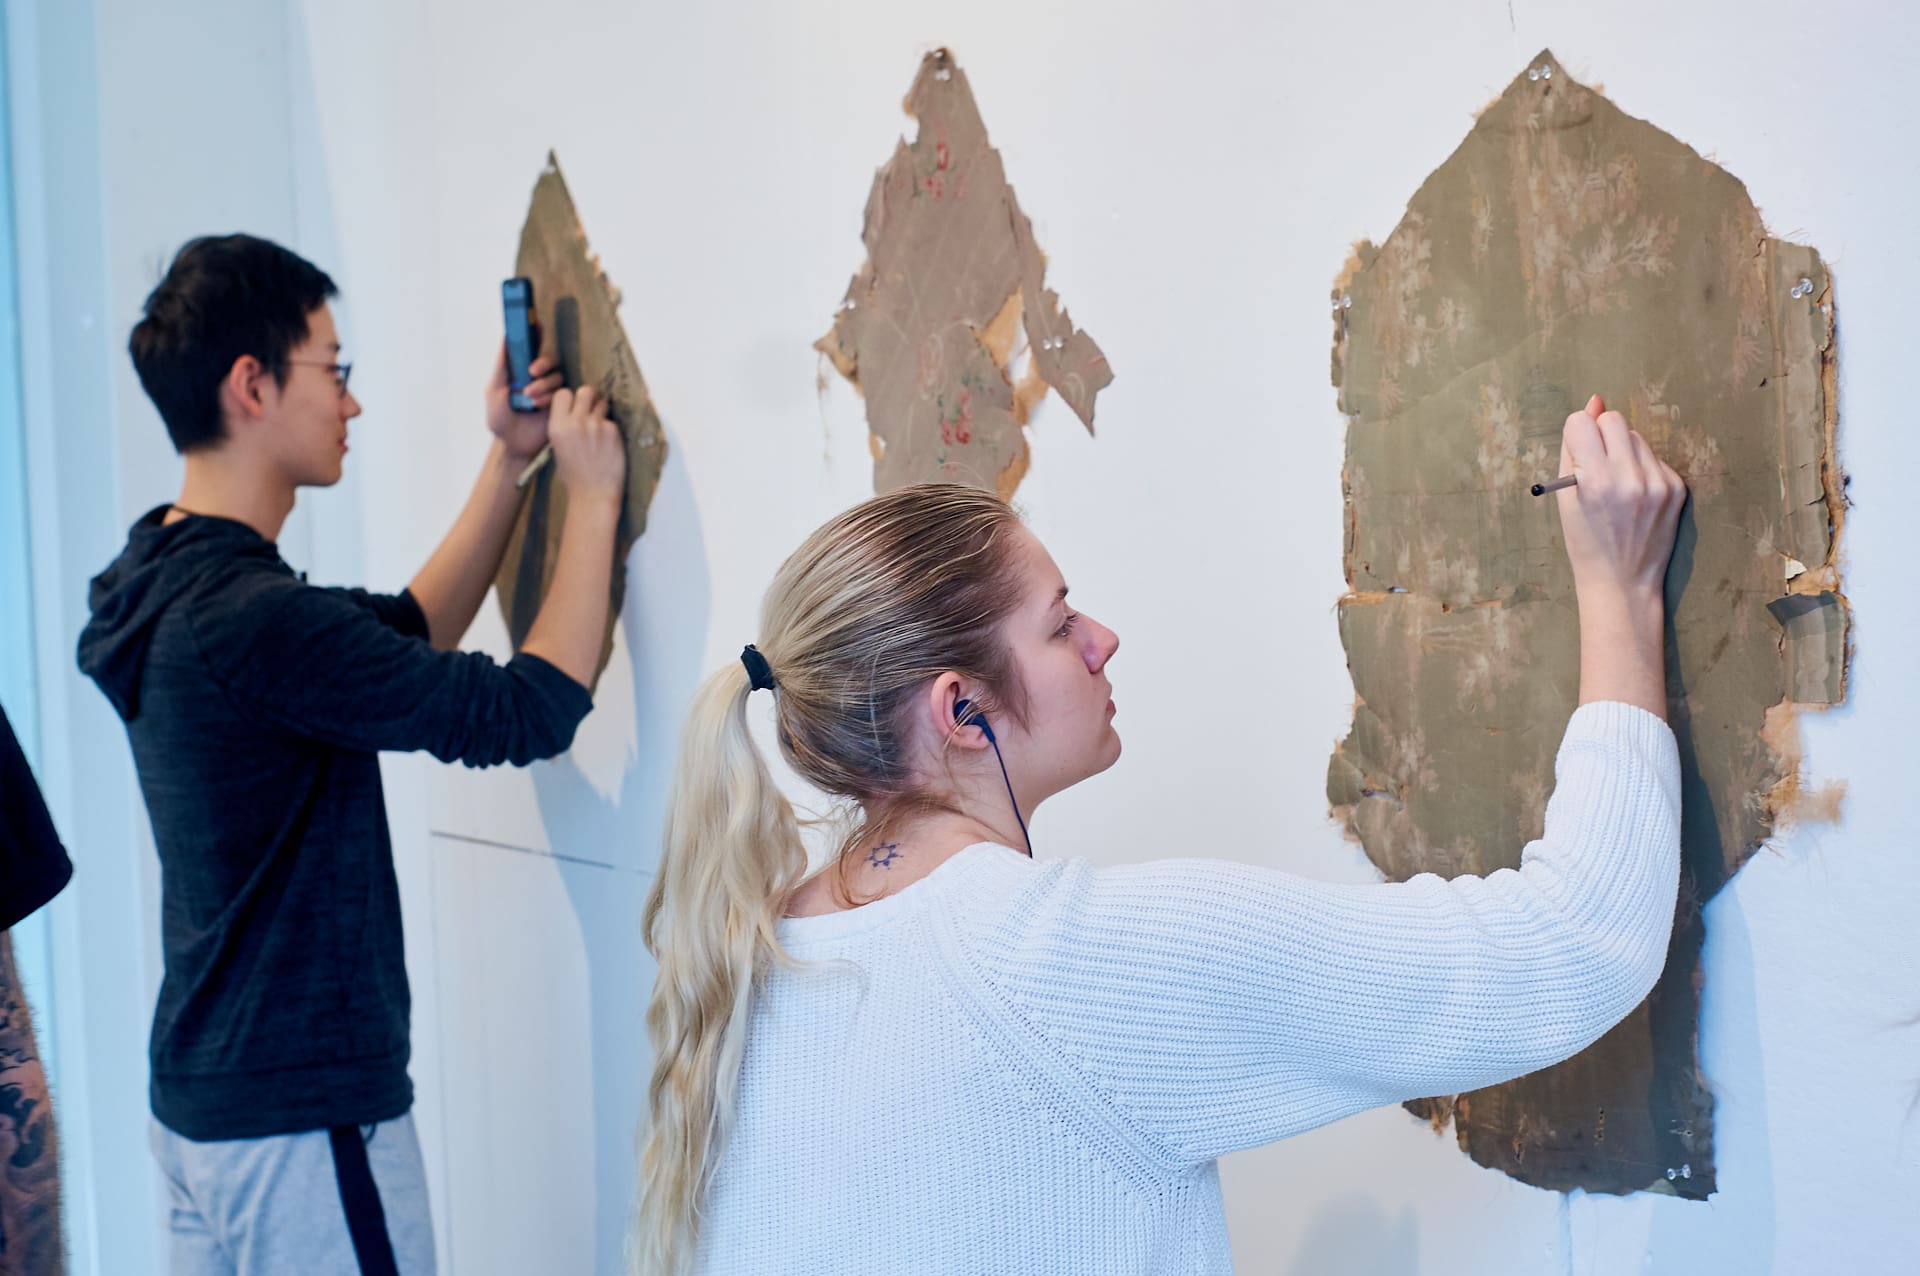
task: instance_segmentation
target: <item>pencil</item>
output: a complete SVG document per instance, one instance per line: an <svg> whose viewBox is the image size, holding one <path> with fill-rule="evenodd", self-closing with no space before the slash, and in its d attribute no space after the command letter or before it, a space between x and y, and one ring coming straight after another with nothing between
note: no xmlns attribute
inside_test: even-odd
<svg viewBox="0 0 1920 1276"><path fill-rule="evenodd" d="M532 479L552 458L552 446L549 442L540 451L524 469L518 477L515 485L517 489L524 489Z"/></svg>
<svg viewBox="0 0 1920 1276"><path fill-rule="evenodd" d="M1565 488L1577 485L1577 476L1567 475L1545 483L1536 483L1531 486L1530 493L1536 497Z"/></svg>

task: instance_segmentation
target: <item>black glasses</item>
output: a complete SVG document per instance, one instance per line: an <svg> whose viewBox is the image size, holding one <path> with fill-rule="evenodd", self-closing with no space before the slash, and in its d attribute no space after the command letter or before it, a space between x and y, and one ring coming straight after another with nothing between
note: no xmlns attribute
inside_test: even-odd
<svg viewBox="0 0 1920 1276"><path fill-rule="evenodd" d="M312 366L328 370L333 374L338 392L344 396L347 392L348 382L352 367L351 363L296 360L288 359L288 363L293 365Z"/></svg>

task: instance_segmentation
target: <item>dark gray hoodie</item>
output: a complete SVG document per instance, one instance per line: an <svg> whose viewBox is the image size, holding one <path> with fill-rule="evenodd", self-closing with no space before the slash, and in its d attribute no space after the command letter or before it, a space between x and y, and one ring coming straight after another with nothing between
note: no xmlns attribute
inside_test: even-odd
<svg viewBox="0 0 1920 1276"><path fill-rule="evenodd" d="M310 586L281 559L274 544L236 520L196 516L165 526L163 506L133 525L125 551L90 585L92 618L79 639L79 662L125 720L162 867L163 978L151 1038L151 1102L157 1119L186 1138L205 1140L256 1137L386 1120L409 1109L409 992L402 956L401 916L376 753L417 750L471 765L522 764L562 752L591 705L588 691L546 662L522 653L503 667L482 654L434 651L424 615L412 596Z"/></svg>

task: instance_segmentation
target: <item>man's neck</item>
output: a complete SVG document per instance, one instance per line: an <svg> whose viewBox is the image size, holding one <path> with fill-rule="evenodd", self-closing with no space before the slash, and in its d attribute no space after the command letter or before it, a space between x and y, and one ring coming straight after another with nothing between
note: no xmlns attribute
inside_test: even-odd
<svg viewBox="0 0 1920 1276"><path fill-rule="evenodd" d="M268 541L276 541L294 504L295 488L276 474L245 464L236 456L218 451L188 455L180 495L166 521L171 522L187 514L222 517L246 524Z"/></svg>

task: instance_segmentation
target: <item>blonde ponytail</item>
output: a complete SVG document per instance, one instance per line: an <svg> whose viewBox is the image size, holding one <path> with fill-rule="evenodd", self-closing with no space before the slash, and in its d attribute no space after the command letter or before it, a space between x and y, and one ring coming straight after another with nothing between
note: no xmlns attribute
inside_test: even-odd
<svg viewBox="0 0 1920 1276"><path fill-rule="evenodd" d="M970 678L979 710L1022 720L1026 706L999 628L1020 602L1020 577L1014 563L1022 530L1012 509L992 495L954 484L908 487L856 506L817 530L782 566L764 600L759 645L775 679L776 732L782 755L802 777L825 793L858 803L869 821L912 810L950 809L911 768L903 727L908 703L931 678L951 669ZM746 716L750 682L745 665L731 661L698 690L683 732L668 813L662 860L644 910L644 938L659 967L647 1018L654 1056L630 1270L650 1276L673 1276L691 1261L698 1244L701 1201L729 1136L752 999L772 963L790 961L778 945L776 924L808 868L797 819L751 739ZM855 842L841 845L841 866Z"/></svg>
<svg viewBox="0 0 1920 1276"><path fill-rule="evenodd" d="M806 858L793 808L776 784L750 734L746 717L749 683L744 666L734 663L714 674L699 688L683 730L659 869L645 904L642 933L659 969L646 1019L655 1058L649 1091L650 1117L641 1166L640 1203L630 1265L635 1272L666 1276L689 1260L700 1198L730 1126L754 983L778 951L776 925L789 893L805 875Z"/></svg>

